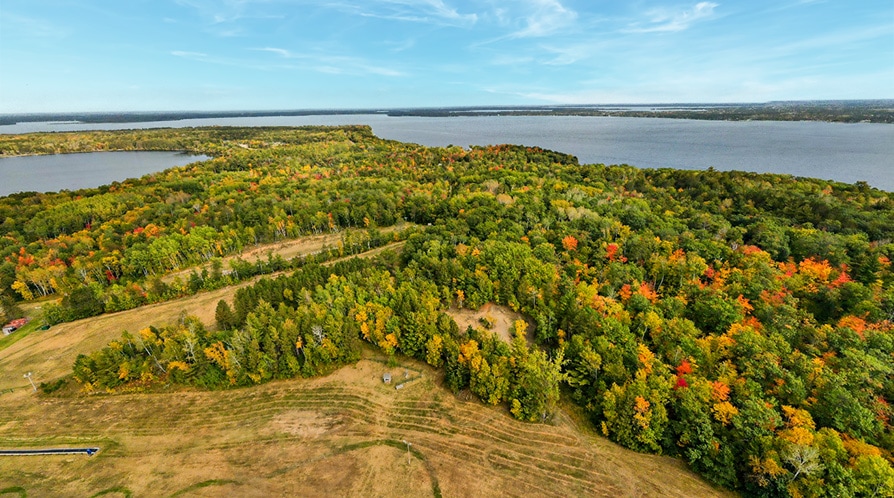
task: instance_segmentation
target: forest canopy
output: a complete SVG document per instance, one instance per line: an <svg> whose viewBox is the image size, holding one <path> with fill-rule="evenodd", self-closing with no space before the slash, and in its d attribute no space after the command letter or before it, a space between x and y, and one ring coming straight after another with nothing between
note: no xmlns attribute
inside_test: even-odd
<svg viewBox="0 0 894 498"><path fill-rule="evenodd" d="M711 482L755 496L889 496L894 494L894 409L894 195L867 186L767 174L582 165L571 155L514 145L434 148L377 139L368 127L216 128L0 136L0 155L117 150L187 150L213 156L210 160L98 188L71 192L17 194L0 199L0 291L7 302L47 298L46 319L55 323L157 302L273 272L287 272L240 289L232 302L219 302L214 325L187 316L175 324L151 324L75 361L74 377L90 390L136 389L163 381L217 390L275 379L319 375L357 360L364 341L388 355L405 354L443 369L448 388L469 391L524 421L549 421L560 395L574 400L606 437L635 450L678 456ZM343 233L339 247L314 259L221 262L250 246L322 233ZM459 330L449 311L478 308L490 302L522 313L511 342L499 339L485 326ZM398 239L406 243L377 259L329 260ZM404 222L413 225L388 239L380 229ZM197 267L186 280L166 276Z"/></svg>

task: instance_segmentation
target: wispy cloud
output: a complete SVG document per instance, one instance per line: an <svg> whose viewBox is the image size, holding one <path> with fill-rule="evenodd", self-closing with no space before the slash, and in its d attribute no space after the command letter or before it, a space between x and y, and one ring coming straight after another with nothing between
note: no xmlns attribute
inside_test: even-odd
<svg viewBox="0 0 894 498"><path fill-rule="evenodd" d="M263 47L265 48L252 49L258 51L263 51L273 53L279 55L284 58L292 58L295 56L291 52L285 49L272 47Z"/></svg>
<svg viewBox="0 0 894 498"><path fill-rule="evenodd" d="M366 64L361 64L356 67L361 70L367 73L372 74L391 77L400 77L407 75L403 72L391 69L387 67L377 66Z"/></svg>
<svg viewBox="0 0 894 498"><path fill-rule="evenodd" d="M714 11L719 5L713 2L704 1L696 4L690 8L684 10L656 9L652 9L646 12L645 16L649 18L647 22L637 22L630 25L626 31L636 33L663 32L679 32L687 29L693 24L702 20L714 17Z"/></svg>
<svg viewBox="0 0 894 498"><path fill-rule="evenodd" d="M399 77L408 76L405 72L364 58L323 53L302 53L278 47L249 48L247 50L255 52L262 52L271 54L275 57L274 61L260 57L241 58L237 57L215 56L199 52L177 50L169 52L172 56L211 64L238 67L244 69L262 71L284 70L295 71L314 71L318 73L357 76L366 76L373 75L391 77Z"/></svg>
<svg viewBox="0 0 894 498"><path fill-rule="evenodd" d="M534 58L528 55L504 54L498 54L489 61L494 65L504 66L519 67L531 64L536 61Z"/></svg>
<svg viewBox="0 0 894 498"><path fill-rule="evenodd" d="M508 52L497 51L489 60L490 64L501 66L511 66L517 68L534 64L542 66L569 66L597 56L605 47L601 42L592 41L588 42L576 42L563 45L559 43L546 43L533 45L522 53L512 51Z"/></svg>
<svg viewBox="0 0 894 498"><path fill-rule="evenodd" d="M194 60L205 60L208 58L208 54L198 52L184 51L176 50L169 53L172 55L178 57Z"/></svg>
<svg viewBox="0 0 894 498"><path fill-rule="evenodd" d="M357 76L363 76L374 75L390 77L399 77L406 76L406 73L392 68L363 58L357 57L323 54L311 54L299 56L299 57L307 60L307 67L323 73Z"/></svg>
<svg viewBox="0 0 894 498"><path fill-rule="evenodd" d="M365 76L374 75L390 77L397 77L406 76L406 73L382 66L378 66L358 59L337 57L327 58L323 57L309 63L305 68L318 72L326 74L353 76Z"/></svg>
<svg viewBox="0 0 894 498"><path fill-rule="evenodd" d="M175 0L177 4L195 11L206 24L209 31L220 36L233 36L249 34L246 30L241 29L244 20L254 20L263 19L274 20L288 18L279 14L284 10L292 12L291 17L299 16L309 11L328 10L351 16L373 18L401 22L424 23L445 26L471 26L477 22L478 16L475 12L463 13L443 0L328 0L324 1L300 0Z"/></svg>
<svg viewBox="0 0 894 498"><path fill-rule="evenodd" d="M545 65L558 66L572 65L584 60L590 59L597 56L607 49L608 44L600 40L594 39L587 42L576 42L565 45L543 45L541 48L544 53L544 57L540 59L541 63Z"/></svg>
<svg viewBox="0 0 894 498"><path fill-rule="evenodd" d="M891 27L889 24L881 24L874 26L863 26L858 29L840 30L822 33L816 36L806 37L798 41L781 45L773 48L784 53L801 51L811 49L815 50L820 49L843 47L857 47L861 43L870 40L887 37L890 41Z"/></svg>
<svg viewBox="0 0 894 498"><path fill-rule="evenodd" d="M514 27L514 30L496 39L516 39L548 36L574 23L578 16L576 12L562 4L561 0L517 0L513 2L500 2L498 7L492 8L490 15L497 23L505 27Z"/></svg>
<svg viewBox="0 0 894 498"><path fill-rule="evenodd" d="M497 35L475 41L470 44L470 48L478 49L496 44L501 44L505 42L517 43L523 40L543 38L555 35L560 32L570 33L575 31L573 27L578 18L578 13L562 4L560 0L514 0L510 1L490 2L497 3L483 17L495 27L489 31Z"/></svg>
<svg viewBox="0 0 894 498"><path fill-rule="evenodd" d="M272 20L280 20L286 17L278 13L266 13L260 7L266 4L273 3L267 0L174 0L179 5L194 10L205 25L205 30L220 37L231 37L244 36L250 34L242 25L242 21L263 19Z"/></svg>
<svg viewBox="0 0 894 498"><path fill-rule="evenodd" d="M421 11L438 18L454 20L465 22L473 22L477 21L477 14L473 13L469 14L462 14L456 9L447 5L441 0L381 0L386 4L404 7L415 10L421 10Z"/></svg>
<svg viewBox="0 0 894 498"><path fill-rule="evenodd" d="M390 51L395 53L399 52L403 52L412 49L416 44L416 40L413 38L409 38L402 41L387 41L383 43L388 46Z"/></svg>
<svg viewBox="0 0 894 498"><path fill-rule="evenodd" d="M452 26L467 26L475 24L478 20L478 13L463 13L441 0L368 0L363 2L351 1L343 1L324 4L324 6L362 17L367 17L406 22L425 23Z"/></svg>
<svg viewBox="0 0 894 498"><path fill-rule="evenodd" d="M3 30L8 34L14 33L21 36L40 38L62 38L70 34L70 30L52 22L43 19L18 15L8 11L3 13Z"/></svg>

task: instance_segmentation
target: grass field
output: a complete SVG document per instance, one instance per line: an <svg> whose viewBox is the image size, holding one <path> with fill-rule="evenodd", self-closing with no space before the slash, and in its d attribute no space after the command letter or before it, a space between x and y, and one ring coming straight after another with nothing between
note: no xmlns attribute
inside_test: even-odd
<svg viewBox="0 0 894 498"><path fill-rule="evenodd" d="M504 408L485 406L470 396L455 396L442 386L439 372L407 358L389 366L372 348L364 352L364 360L320 378L280 381L249 388L210 392L161 388L155 393L82 395L74 385L56 395L35 394L22 374L31 371L38 383L67 375L77 354L96 350L125 329L134 332L145 325L171 322L184 312L197 315L210 325L217 300L231 298L236 289L231 287L161 304L34 331L0 351L0 449L97 446L102 450L92 457L78 455L0 457L0 497L11 496L452 496L726 496L723 492L709 486L676 459L634 453L596 435L573 407L565 407L552 425L522 423L513 419ZM395 380L391 385L382 384L381 375L390 370ZM406 381L403 390L393 387Z"/></svg>
<svg viewBox="0 0 894 498"><path fill-rule="evenodd" d="M111 496L231 495L364 496L721 496L673 459L634 453L577 428L570 416L559 416L556 425L525 424L512 419L504 410L458 399L440 386L437 371L407 360L390 369L399 382L404 368L421 373L421 378L399 390L381 383L381 374L390 368L367 353L365 359L322 378L276 382L257 387L218 392L179 391L142 394L44 396L22 386L0 396L0 448L96 445L103 449L95 456L51 456L5 457L0 460L0 489L22 488L31 496L91 496L111 489ZM411 443L409 455L403 440Z"/></svg>

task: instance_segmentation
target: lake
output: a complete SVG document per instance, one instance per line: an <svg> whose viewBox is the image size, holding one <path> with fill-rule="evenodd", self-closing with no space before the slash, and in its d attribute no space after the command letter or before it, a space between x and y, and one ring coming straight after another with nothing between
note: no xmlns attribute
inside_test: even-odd
<svg viewBox="0 0 894 498"><path fill-rule="evenodd" d="M645 168L714 169L779 173L849 182L863 181L882 190L894 191L894 125L869 123L851 124L816 122L743 121L739 122L650 118L549 116L415 117L390 117L383 114L201 119L136 123L24 123L0 126L0 134L40 131L61 131L206 126L282 126L368 124L378 137L431 146L458 145L462 146L507 143L537 146L574 155L583 163L626 164Z"/></svg>
<svg viewBox="0 0 894 498"><path fill-rule="evenodd" d="M0 196L25 191L47 192L65 189L72 190L94 187L163 170L169 168L207 159L207 156L194 156L180 152L158 151L137 151L133 152L105 152L0 158Z"/></svg>

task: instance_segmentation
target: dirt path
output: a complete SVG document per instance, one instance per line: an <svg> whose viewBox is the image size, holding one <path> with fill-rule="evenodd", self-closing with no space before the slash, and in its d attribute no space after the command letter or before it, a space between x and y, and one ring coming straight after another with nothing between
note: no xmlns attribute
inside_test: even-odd
<svg viewBox="0 0 894 498"><path fill-rule="evenodd" d="M406 241L398 241L400 242L395 242L355 255L347 256L326 262L321 265L326 266L330 266L339 262L355 258L371 258L387 250L397 250L403 247Z"/></svg>
<svg viewBox="0 0 894 498"><path fill-rule="evenodd" d="M336 247L341 240L345 232L341 231L332 233L307 236L263 245L253 246L236 255L232 255L222 258L223 268L228 270L230 262L240 258L250 263L266 260L269 254L281 256L287 261L299 256L306 256L319 253L326 249ZM211 269L211 264L204 264L180 270L163 276L162 281L169 284L178 277L184 280L188 278L192 271L200 272L204 269ZM413 226L413 223L402 223L378 229L382 234L387 235Z"/></svg>

